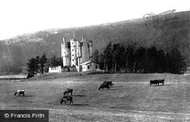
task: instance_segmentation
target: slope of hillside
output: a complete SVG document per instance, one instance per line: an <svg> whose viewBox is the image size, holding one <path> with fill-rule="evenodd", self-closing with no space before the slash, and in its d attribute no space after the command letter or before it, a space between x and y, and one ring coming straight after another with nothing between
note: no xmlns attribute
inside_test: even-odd
<svg viewBox="0 0 190 122"><path fill-rule="evenodd" d="M87 35L88 39L93 41L93 49L101 52L110 41L114 43L119 43L130 44L135 43L139 45L148 47L153 45L166 51L168 51L175 47L179 48L182 53L187 57L189 57L189 41L190 33L189 28L190 24L189 19L190 21L190 11L185 11L187 12L182 12L176 13L172 16L162 16L157 19L153 20L148 20L128 21L124 21L116 23L112 23L94 26L76 28L64 29L58 29L52 30L42 31L32 34L25 35L19 36L15 38L0 42L0 56L5 58L0 59L1 64L0 67L0 71L10 71L15 68L19 70L21 66L26 66L27 60L38 55L41 56L44 52L49 58L54 55L60 58L60 43L62 42L62 38L66 36L66 41L72 38L74 33L76 39L81 41L82 35Z"/></svg>
<svg viewBox="0 0 190 122"><path fill-rule="evenodd" d="M157 73L144 74L122 73L116 73L112 74L108 73L96 73L96 74L89 72L64 72L62 73L51 73L43 74L39 76L34 77L28 80L29 81L47 81L63 79L65 80L80 81L85 81L89 82L96 81L101 82L106 81L110 81L108 80L115 82L147 82L152 79L164 79L168 82L171 80L175 82L177 82L177 80L179 80L180 75L168 74L167 73L163 74ZM182 74L181 77L183 77Z"/></svg>

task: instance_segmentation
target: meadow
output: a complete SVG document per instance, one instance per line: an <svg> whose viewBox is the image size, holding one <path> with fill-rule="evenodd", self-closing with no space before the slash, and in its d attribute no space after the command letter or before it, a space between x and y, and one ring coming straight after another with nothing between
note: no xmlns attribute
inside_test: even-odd
<svg viewBox="0 0 190 122"><path fill-rule="evenodd" d="M39 79L27 80L20 82L12 80L0 80L0 109L3 110L25 110L32 109L36 110L40 109L45 110L49 110L49 118L50 122L77 121L87 122L92 121L108 121L147 122L179 122L190 121L190 82L189 84L190 75L159 74L155 73L156 74L96 74L82 75L70 77L53 77L48 79L41 77ZM60 101L63 95L63 91L67 88L74 88L73 99L74 104L70 105L60 104ZM113 80L114 86L109 90L98 90L101 83L106 80ZM161 79L165 79L165 84L159 86L153 85L151 87L149 81L155 79ZM25 89L25 97L14 96L14 92L18 89Z"/></svg>

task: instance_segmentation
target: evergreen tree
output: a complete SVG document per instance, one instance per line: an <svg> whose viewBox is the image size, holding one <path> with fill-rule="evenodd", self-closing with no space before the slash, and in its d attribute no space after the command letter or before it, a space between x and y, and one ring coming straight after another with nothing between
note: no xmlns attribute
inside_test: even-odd
<svg viewBox="0 0 190 122"><path fill-rule="evenodd" d="M127 48L127 54L126 52L127 60L127 71L132 72L134 71L134 67L135 55L134 56L135 50L135 46L133 45L129 45Z"/></svg>
<svg viewBox="0 0 190 122"><path fill-rule="evenodd" d="M47 62L47 58L45 52L40 59L40 65L41 73L43 74L44 73L44 69L45 65Z"/></svg>
<svg viewBox="0 0 190 122"><path fill-rule="evenodd" d="M135 72L139 71L140 72L144 72L146 65L145 67L145 63L146 59L145 61L146 57L146 53L145 55L146 51L146 49L142 47L139 47L135 52Z"/></svg>
<svg viewBox="0 0 190 122"><path fill-rule="evenodd" d="M112 67L112 57L113 59L112 50L112 42L110 42L107 46L105 50L103 51L104 57L104 70L109 71L110 71L110 70Z"/></svg>
<svg viewBox="0 0 190 122"><path fill-rule="evenodd" d="M186 64L185 59L181 54L175 47L171 52L167 54L167 67L169 72L171 73L180 74L184 73L184 72L186 69Z"/></svg>
<svg viewBox="0 0 190 122"><path fill-rule="evenodd" d="M32 77L39 72L39 64L40 60L39 62L39 56L36 56L36 58L32 58L28 60L30 61L27 63L28 69L28 77L26 78L31 78Z"/></svg>
<svg viewBox="0 0 190 122"><path fill-rule="evenodd" d="M100 68L106 69L108 71L116 72L125 71L133 73L134 72L153 73L157 72L160 73L166 72L171 73L175 73L179 74L183 73L186 69L186 63L185 57L181 55L180 51L176 48L175 48L171 51L165 55L165 52L162 50L157 50L155 46L153 46L149 48L145 48L141 46L137 48L136 44L132 45L127 45L129 46L125 49L124 45L118 44L114 44L113 47L111 43L109 43L104 51L100 56Z"/></svg>
<svg viewBox="0 0 190 122"><path fill-rule="evenodd" d="M62 58L58 58L55 56L53 56L49 61L49 66L54 67L59 66L63 66L62 62Z"/></svg>
<svg viewBox="0 0 190 122"><path fill-rule="evenodd" d="M125 53L125 48L120 44L115 44L114 43L112 52L113 56L113 59L112 70L116 72L119 71L123 70L123 68L124 68L126 63L124 62L126 62Z"/></svg>

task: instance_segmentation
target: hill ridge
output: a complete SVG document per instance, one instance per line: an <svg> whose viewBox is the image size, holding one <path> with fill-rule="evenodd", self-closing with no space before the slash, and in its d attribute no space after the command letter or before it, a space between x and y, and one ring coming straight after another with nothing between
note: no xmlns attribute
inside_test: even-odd
<svg viewBox="0 0 190 122"><path fill-rule="evenodd" d="M176 18L171 18L163 20L148 21L144 21L139 22L139 21L134 22L132 21L126 20L119 22L112 23L104 25L91 26L75 28L59 29L56 30L52 29L48 29L52 31L41 31L31 34L27 34L23 36L19 36L15 39L10 39L6 41L0 41L0 56L5 58L0 59L1 64L0 65L0 72L6 72L13 71L20 72L22 66L26 67L26 65L29 59L37 56L41 56L45 52L48 58L50 58L53 56L60 57L60 46L63 37L66 37L66 42L73 37L73 31L75 32L75 36L76 40L81 40L82 35L87 35L88 39L93 41L93 51L97 50L101 53L106 46L109 42L120 43L127 45L133 43L135 43L141 46L146 46L148 47L154 45L159 48L163 48L167 50L177 45L179 49L183 52L186 57L189 57L187 51L189 43L190 31L189 27L190 23L190 11L186 11L184 12L176 12L174 17L179 18L179 22L174 19ZM164 26L156 27L156 22L162 22L161 24L165 22ZM177 38L176 42L173 41L172 38ZM170 21L171 19L176 21ZM175 24L174 26L171 24Z"/></svg>

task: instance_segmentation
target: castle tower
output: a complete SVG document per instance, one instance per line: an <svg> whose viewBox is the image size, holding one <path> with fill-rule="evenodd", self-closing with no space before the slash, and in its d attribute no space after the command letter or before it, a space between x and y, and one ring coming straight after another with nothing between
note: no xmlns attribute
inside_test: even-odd
<svg viewBox="0 0 190 122"><path fill-rule="evenodd" d="M63 60L63 67L66 66L70 66L70 55L69 48L69 44L66 43L66 40L63 36L63 43L61 43L61 56Z"/></svg>
<svg viewBox="0 0 190 122"><path fill-rule="evenodd" d="M82 47L82 63L90 60L89 56L89 52L87 40L87 36L85 35L83 35L82 38L82 44L83 42Z"/></svg>
<svg viewBox="0 0 190 122"><path fill-rule="evenodd" d="M88 46L89 50L89 55L91 59L93 55L92 53L93 49L93 47L92 49L93 45L93 42L91 41L88 42L89 48Z"/></svg>
<svg viewBox="0 0 190 122"><path fill-rule="evenodd" d="M79 58L81 57L81 45L80 41L76 41L76 57Z"/></svg>
<svg viewBox="0 0 190 122"><path fill-rule="evenodd" d="M70 40L71 48L71 66L74 66L72 65L76 66L76 55L77 57L76 52L76 41L73 39Z"/></svg>
<svg viewBox="0 0 190 122"><path fill-rule="evenodd" d="M76 56L77 60L76 58L77 62L78 67L79 66L81 62L81 55L82 57L81 52L82 52L81 49L81 43L82 42L78 41L76 43Z"/></svg>

